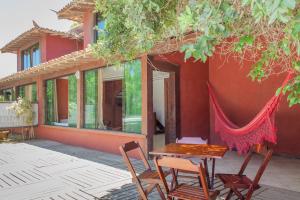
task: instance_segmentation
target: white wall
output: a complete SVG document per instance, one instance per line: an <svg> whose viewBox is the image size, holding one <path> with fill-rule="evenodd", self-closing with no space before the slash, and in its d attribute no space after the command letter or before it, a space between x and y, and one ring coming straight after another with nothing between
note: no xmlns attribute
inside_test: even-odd
<svg viewBox="0 0 300 200"><path fill-rule="evenodd" d="M153 108L154 112L156 112L157 119L165 126L165 93L164 95L165 88L164 79L169 77L169 73L165 72L153 71Z"/></svg>
<svg viewBox="0 0 300 200"><path fill-rule="evenodd" d="M26 123L26 118L24 117L17 117L14 111L7 109L13 104L11 103L0 103L0 128L12 128L17 127L28 126ZM38 104L33 104L34 117L33 124L36 125L38 124Z"/></svg>

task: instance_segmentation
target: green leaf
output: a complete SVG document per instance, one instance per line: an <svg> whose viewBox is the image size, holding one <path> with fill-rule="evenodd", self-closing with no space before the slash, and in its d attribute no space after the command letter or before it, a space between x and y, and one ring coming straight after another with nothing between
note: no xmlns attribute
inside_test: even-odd
<svg viewBox="0 0 300 200"><path fill-rule="evenodd" d="M276 96L279 96L280 95L282 91L282 87L279 87L276 91Z"/></svg>
<svg viewBox="0 0 300 200"><path fill-rule="evenodd" d="M296 1L294 0L283 0L283 4L290 9L294 9L296 5Z"/></svg>
<svg viewBox="0 0 300 200"><path fill-rule="evenodd" d="M298 62L293 62L293 67L296 71L300 72L300 61L296 61Z"/></svg>
<svg viewBox="0 0 300 200"><path fill-rule="evenodd" d="M290 47L289 41L285 39L286 40L282 40L280 44L281 49L283 50L286 55L290 55L291 52Z"/></svg>

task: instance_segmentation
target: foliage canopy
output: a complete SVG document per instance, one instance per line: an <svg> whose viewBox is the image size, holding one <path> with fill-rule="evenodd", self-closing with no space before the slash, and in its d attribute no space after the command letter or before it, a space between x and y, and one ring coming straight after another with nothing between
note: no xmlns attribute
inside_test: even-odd
<svg viewBox="0 0 300 200"><path fill-rule="evenodd" d="M182 44L181 51L185 52L185 59L192 57L196 60L205 61L214 54L220 54L226 56L233 56L242 62L249 61L253 64L248 76L255 80L260 81L274 74L280 74L290 71L294 72L294 77L282 91L289 94L288 99L291 106L300 102L300 0L294 0L96 0L96 10L102 15L106 22L104 30L99 30L99 38L93 47L95 54L111 63L116 63L121 55L125 60L130 60L143 53L149 52L157 43L172 38ZM185 35L192 32L197 33L197 37L193 42L185 41Z"/></svg>

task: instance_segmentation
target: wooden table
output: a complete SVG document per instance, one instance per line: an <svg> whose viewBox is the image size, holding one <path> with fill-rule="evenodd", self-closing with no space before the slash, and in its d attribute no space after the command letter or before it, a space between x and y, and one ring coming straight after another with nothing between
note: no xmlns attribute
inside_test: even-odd
<svg viewBox="0 0 300 200"><path fill-rule="evenodd" d="M210 188L212 188L214 184L215 166L215 159L219 159L223 158L225 154L228 150L228 147L224 146L217 145L201 144L186 144L172 143L160 148L156 149L149 153L152 155L157 156L170 156L196 158L204 159L204 161L205 167L207 171L208 181ZM209 180L209 175L207 165L207 159L211 159L213 160L212 169L212 177L210 182Z"/></svg>

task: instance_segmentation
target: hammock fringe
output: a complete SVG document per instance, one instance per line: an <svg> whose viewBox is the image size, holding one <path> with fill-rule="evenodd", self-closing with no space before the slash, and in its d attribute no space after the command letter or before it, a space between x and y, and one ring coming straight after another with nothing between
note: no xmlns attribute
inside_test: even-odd
<svg viewBox="0 0 300 200"><path fill-rule="evenodd" d="M275 114L278 109L279 102L282 96L282 92L277 96L275 95L271 98L258 114L248 124L243 127L238 126L228 119L217 100L216 96L210 83L208 83L208 87L211 105L212 105L214 113L214 125L215 133L219 134L222 140L227 144L230 149L236 149L240 155L248 152L251 147L255 144L261 144L265 141L276 144L277 142L277 130L275 124ZM289 73L283 83L281 89L285 86L291 78L292 73Z"/></svg>

